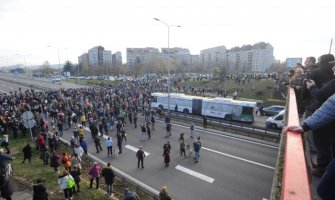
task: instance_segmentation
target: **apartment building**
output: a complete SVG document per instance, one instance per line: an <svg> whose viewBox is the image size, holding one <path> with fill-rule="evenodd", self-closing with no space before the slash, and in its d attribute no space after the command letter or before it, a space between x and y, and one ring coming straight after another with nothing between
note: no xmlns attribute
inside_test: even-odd
<svg viewBox="0 0 335 200"><path fill-rule="evenodd" d="M85 53L78 57L78 61L80 66L83 62L83 61L87 60L88 62L89 67L93 67L101 65L111 65L112 63L112 52L109 50L105 50L104 47L100 46L96 46L98 47L94 47L88 50L88 53Z"/></svg>
<svg viewBox="0 0 335 200"><path fill-rule="evenodd" d="M261 42L253 45L245 45L241 47L235 47L228 50L224 46L220 46L207 49L201 51L200 54L201 61L203 66L212 67L217 67L224 66L231 71L244 71L259 72L263 72L271 66L274 62L273 49L272 45L268 43Z"/></svg>

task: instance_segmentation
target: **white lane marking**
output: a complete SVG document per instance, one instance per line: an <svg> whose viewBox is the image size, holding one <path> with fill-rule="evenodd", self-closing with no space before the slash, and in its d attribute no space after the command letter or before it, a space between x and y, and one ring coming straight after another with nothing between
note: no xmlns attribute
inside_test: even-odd
<svg viewBox="0 0 335 200"><path fill-rule="evenodd" d="M265 198L264 198L261 200L269 200Z"/></svg>
<svg viewBox="0 0 335 200"><path fill-rule="evenodd" d="M181 166L179 165L178 165L174 168L181 171L185 173L193 176L203 180L209 183L213 183L215 179L210 177L197 172Z"/></svg>
<svg viewBox="0 0 335 200"><path fill-rule="evenodd" d="M261 146L270 147L268 148L278 149L278 146L266 144L253 141L249 140L236 137L220 134L201 129L196 129L196 130L208 133L214 135L228 138L237 140L242 141L249 143L256 144ZM175 126L184 127L188 127L184 125L174 124Z"/></svg>
<svg viewBox="0 0 335 200"><path fill-rule="evenodd" d="M87 127L83 127L84 129L85 130L89 132L91 132L89 128ZM103 138L107 140L108 138L108 136L107 135L103 135ZM102 133L98 132L98 136L102 135L100 134Z"/></svg>
<svg viewBox="0 0 335 200"><path fill-rule="evenodd" d="M135 147L129 145L125 145L124 147L129 149L130 150L135 151L133 152L137 152L139 149ZM149 156L151 154L145 151L144 152L145 156Z"/></svg>
<svg viewBox="0 0 335 200"><path fill-rule="evenodd" d="M224 153L214 150L208 148L202 147L202 149L213 152L219 154L232 158L243 161L249 163L263 167L270 169L274 169L273 170L276 168L266 165L256 162L242 158L228 154Z"/></svg>

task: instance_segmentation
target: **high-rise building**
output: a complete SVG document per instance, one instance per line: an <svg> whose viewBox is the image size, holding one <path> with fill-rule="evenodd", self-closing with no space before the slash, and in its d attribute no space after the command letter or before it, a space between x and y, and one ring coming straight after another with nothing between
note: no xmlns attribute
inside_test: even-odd
<svg viewBox="0 0 335 200"><path fill-rule="evenodd" d="M263 72L271 66L274 62L273 49L272 45L268 43L261 42L253 45L245 45L241 47L235 47L228 50L223 46L215 47L203 50L200 53L201 61L203 66L212 67L217 67L224 66L231 71L242 71L259 72Z"/></svg>
<svg viewBox="0 0 335 200"><path fill-rule="evenodd" d="M98 47L94 47L91 49L89 49L87 55L84 54L78 57L78 61L80 66L83 63L84 59L85 56L87 56L88 65L89 67L93 67L101 65L111 65L112 63L112 52L108 50L105 50L104 47L100 46L96 46Z"/></svg>
<svg viewBox="0 0 335 200"><path fill-rule="evenodd" d="M156 58L159 57L159 50L156 48L151 47L148 47L144 48L127 48L127 65L128 69L131 69L137 66L143 65Z"/></svg>
<svg viewBox="0 0 335 200"><path fill-rule="evenodd" d="M117 53L112 54L112 63L115 67L117 65L121 65L122 63L122 56L120 51L115 52Z"/></svg>

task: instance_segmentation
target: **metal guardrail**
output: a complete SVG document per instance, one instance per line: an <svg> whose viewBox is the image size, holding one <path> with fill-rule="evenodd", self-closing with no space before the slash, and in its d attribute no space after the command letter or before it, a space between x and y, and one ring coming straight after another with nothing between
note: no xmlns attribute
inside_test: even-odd
<svg viewBox="0 0 335 200"><path fill-rule="evenodd" d="M159 191L158 191L142 182L134 178L118 169L113 166L113 170L117 178L118 178L123 182L125 182L135 188L136 192L138 193L142 192L146 194L153 200L159 200ZM107 166L107 163L104 161L96 157L89 153L88 154L87 156L89 161L98 163L102 166ZM70 143L66 140L60 137L59 138L62 143L68 147L70 147ZM52 134L50 131L49 134Z"/></svg>
<svg viewBox="0 0 335 200"><path fill-rule="evenodd" d="M219 129L235 131L235 133L240 132L246 133L249 136L254 135L258 135L262 139L266 138L265 137L273 139L278 142L280 140L281 132L280 130L269 129L267 128L255 126L243 123L233 122L235 121L229 121L222 119L216 118L212 118L208 117L207 120L207 127L210 127L214 129ZM188 114L172 111L170 111L171 115L171 119L176 118L177 122L188 123L192 122L196 124L196 125L203 126L202 120L201 116L194 115L192 114Z"/></svg>

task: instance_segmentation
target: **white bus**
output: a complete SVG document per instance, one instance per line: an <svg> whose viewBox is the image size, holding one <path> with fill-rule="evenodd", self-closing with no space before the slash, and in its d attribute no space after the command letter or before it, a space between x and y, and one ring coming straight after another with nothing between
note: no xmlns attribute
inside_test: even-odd
<svg viewBox="0 0 335 200"><path fill-rule="evenodd" d="M55 84L61 84L62 82L61 77L59 76L52 76L51 79L52 83Z"/></svg>
<svg viewBox="0 0 335 200"><path fill-rule="evenodd" d="M212 117L221 118L228 120L231 120L247 122L254 122L254 116L253 116L256 106L256 102L235 100L228 98L220 98L222 97L211 98L195 96L186 95L178 93L170 93L170 110L172 110L180 112ZM168 93L152 93L151 96L152 97L151 106L153 108L168 109Z"/></svg>

